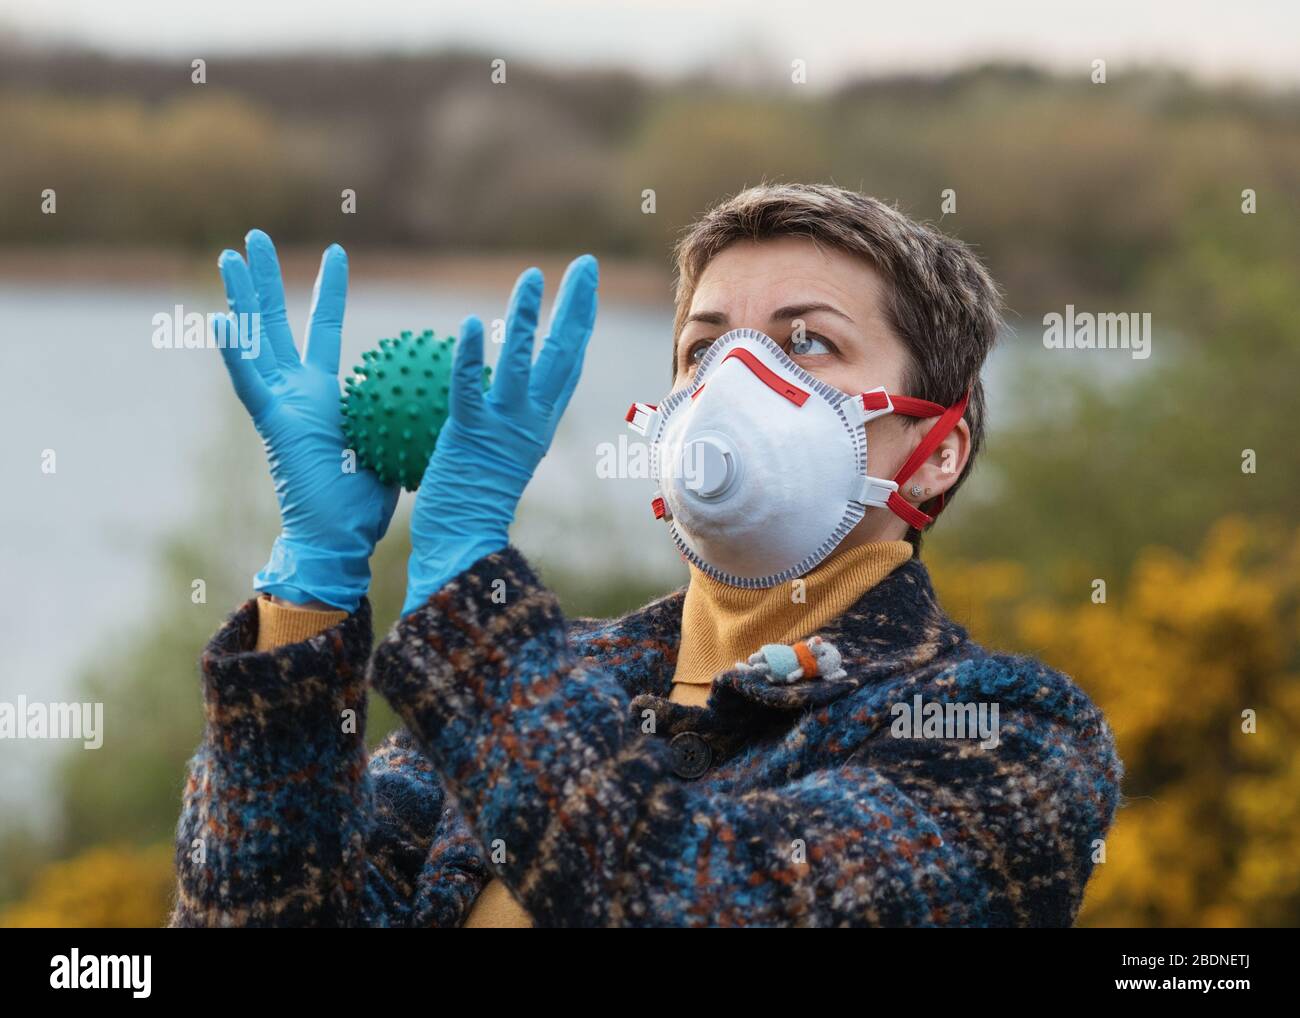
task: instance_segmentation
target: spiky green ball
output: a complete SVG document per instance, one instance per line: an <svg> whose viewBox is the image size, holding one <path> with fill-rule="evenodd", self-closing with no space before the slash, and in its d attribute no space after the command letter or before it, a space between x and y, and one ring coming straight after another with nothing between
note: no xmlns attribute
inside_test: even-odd
<svg viewBox="0 0 1300 1018"><path fill-rule="evenodd" d="M431 329L417 335L403 330L398 338L382 338L377 348L366 351L346 382L346 393L342 398L343 432L360 465L371 469L387 484L397 483L408 490L416 491L448 414L451 371L455 339L449 336L438 340ZM484 368L484 385L488 383L490 369Z"/></svg>

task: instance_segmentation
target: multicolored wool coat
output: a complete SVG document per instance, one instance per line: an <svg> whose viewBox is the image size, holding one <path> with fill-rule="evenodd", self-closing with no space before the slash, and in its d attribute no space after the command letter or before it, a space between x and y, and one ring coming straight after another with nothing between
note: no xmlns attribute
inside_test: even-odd
<svg viewBox="0 0 1300 1018"><path fill-rule="evenodd" d="M514 547L480 560L399 623L375 651L368 676L407 722L368 757L364 743L370 606L309 641L255 654L257 613L251 601L231 617L201 658L207 725L184 792L177 844L178 894L172 925L320 925L457 926L488 878L499 877L540 926L866 925L1066 926L1075 919L1097 846L1116 811L1122 768L1102 714L1069 679L1028 658L988 653L940 611L923 564L908 561L819 634L840 650L844 677L779 684L742 666L717 676L707 708L669 702L682 609L682 590L615 621L567 620ZM997 748L981 748L978 739L894 737L895 704L998 704Z"/></svg>

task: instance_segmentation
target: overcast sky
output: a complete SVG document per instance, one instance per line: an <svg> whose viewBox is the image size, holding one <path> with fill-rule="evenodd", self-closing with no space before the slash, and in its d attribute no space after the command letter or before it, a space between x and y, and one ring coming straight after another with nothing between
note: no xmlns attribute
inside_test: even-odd
<svg viewBox="0 0 1300 1018"><path fill-rule="evenodd" d="M1294 0L1085 0L987 0L984 4L967 0L810 0L788 4L767 0L475 0L219 0L212 2L137 0L0 0L0 28L32 39L88 43L111 51L191 57L218 52L299 49L429 48L459 42L510 56L574 65L624 65L667 74L718 63L752 79L742 64L754 58L787 66L794 57L807 60L809 84L832 84L846 75L919 68L944 68L979 58L1010 57L1086 72L1093 59L1106 58L1111 77L1128 66L1155 62L1187 68L1209 78L1242 77L1289 84L1300 83L1300 4Z"/></svg>

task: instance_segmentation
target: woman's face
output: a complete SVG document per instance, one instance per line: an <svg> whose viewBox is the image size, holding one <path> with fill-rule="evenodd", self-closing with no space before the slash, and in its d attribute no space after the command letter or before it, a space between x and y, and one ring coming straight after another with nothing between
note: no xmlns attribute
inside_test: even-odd
<svg viewBox="0 0 1300 1018"><path fill-rule="evenodd" d="M850 394L882 386L891 394L902 394L909 354L889 325L885 309L885 281L866 261L836 249L819 247L804 237L735 242L714 257L703 272L678 342L675 387L687 384L709 343L734 328L750 327L772 337L796 363L820 379ZM867 423L870 474L892 478L933 422L909 427L895 414ZM946 489L959 474L969 449L969 433L963 421L907 485L917 483L932 490L929 496L903 495L916 505ZM906 533L906 524L886 510L872 510L845 544L897 538ZM934 472L946 447L949 451L940 474Z"/></svg>

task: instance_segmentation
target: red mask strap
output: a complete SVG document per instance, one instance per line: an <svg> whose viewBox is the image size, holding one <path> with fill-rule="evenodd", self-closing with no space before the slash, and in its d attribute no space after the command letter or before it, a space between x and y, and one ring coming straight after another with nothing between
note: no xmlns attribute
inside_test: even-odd
<svg viewBox="0 0 1300 1018"><path fill-rule="evenodd" d="M938 416L938 420L908 458L893 479L900 488L929 457L961 419L967 406L970 394L969 389L957 403L945 409L934 403L908 397L890 396L896 413L922 418ZM934 518L909 503L896 491L888 498L888 507L914 529L920 530L932 523ZM944 498L941 493L936 514L943 509Z"/></svg>

